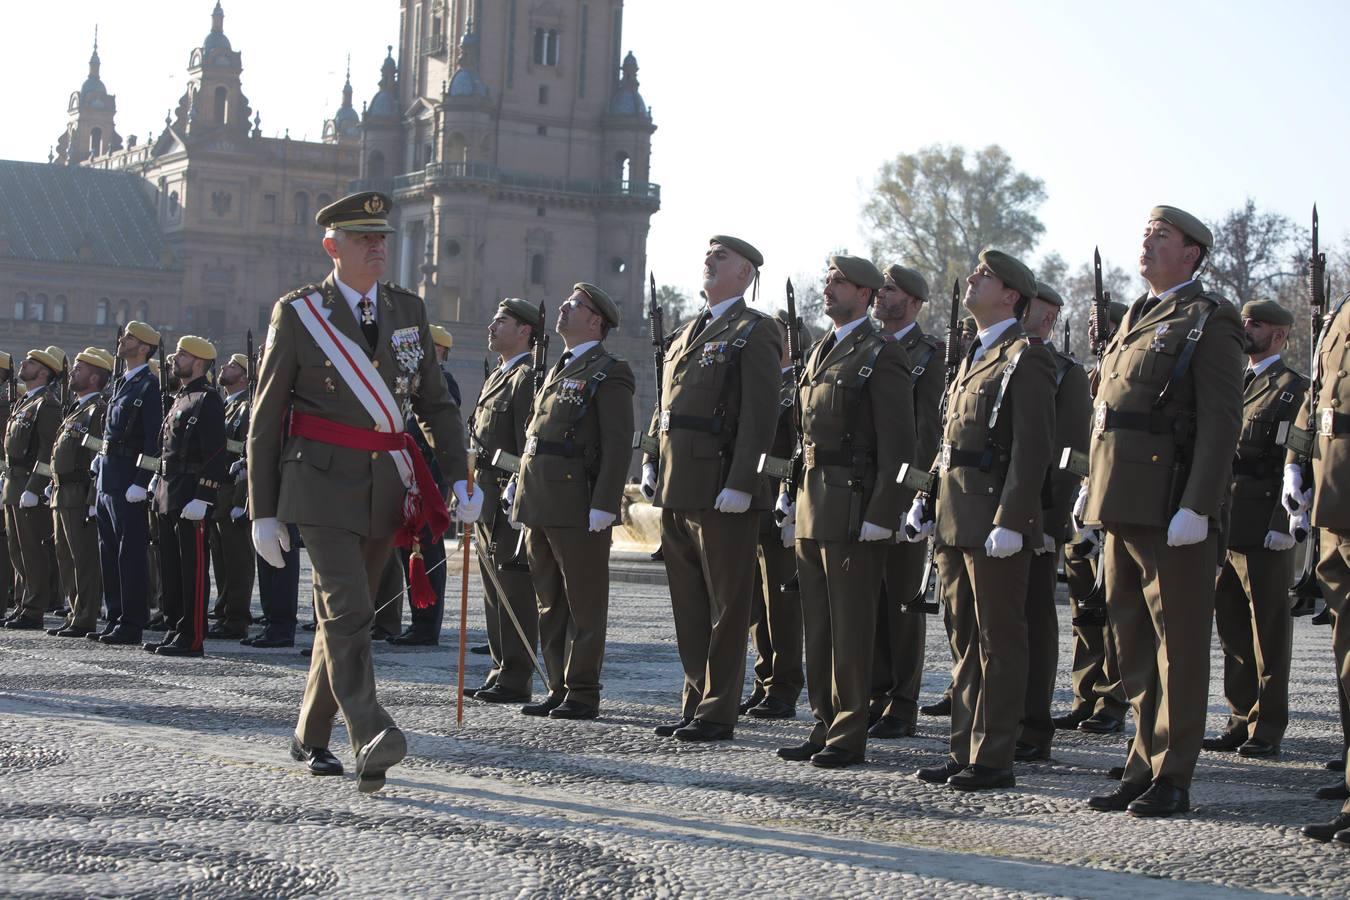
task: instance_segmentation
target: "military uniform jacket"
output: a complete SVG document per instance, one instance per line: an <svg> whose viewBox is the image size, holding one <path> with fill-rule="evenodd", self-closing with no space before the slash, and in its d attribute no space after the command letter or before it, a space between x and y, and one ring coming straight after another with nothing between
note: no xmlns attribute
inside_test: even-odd
<svg viewBox="0 0 1350 900"><path fill-rule="evenodd" d="M243 508L247 502L247 482L246 477L238 481L229 473L230 466L245 455L230 449L231 442L236 442L241 446L246 445L249 422L249 405L248 392L245 388L234 399L223 402L225 420L224 431L226 446L224 453L225 471L211 517L216 520L226 521L230 519L230 510L236 507Z"/></svg>
<svg viewBox="0 0 1350 900"><path fill-rule="evenodd" d="M225 411L223 398L205 377L205 375L179 388L164 418L161 431L160 484L156 499L156 512L177 515L189 501L199 499L211 504L217 504L228 466L225 445Z"/></svg>
<svg viewBox="0 0 1350 900"><path fill-rule="evenodd" d="M896 530L906 496L896 480L900 466L913 460L914 444L911 363L899 343L880 333L870 318L863 320L836 344L827 337L813 346L799 384L803 453L803 482L797 497L796 534L799 539L839 541L854 540L863 521Z"/></svg>
<svg viewBox="0 0 1350 900"><path fill-rule="evenodd" d="M1276 441L1281 423L1294 423L1306 396L1309 385L1307 378L1286 366L1283 359L1276 359L1245 388L1242 427L1234 460L1227 544L1238 549L1262 548L1267 531L1289 532L1289 518L1280 501L1285 450Z"/></svg>
<svg viewBox="0 0 1350 900"><path fill-rule="evenodd" d="M555 365L534 400L524 449L513 513L516 520L529 527L587 527L591 508L618 514L632 449L634 376L628 363L609 354L602 344L596 344L568 362L560 371Z"/></svg>
<svg viewBox="0 0 1350 900"><path fill-rule="evenodd" d="M942 432L940 408L944 382L945 346L941 340L924 332L917 323L897 340L910 360L913 389L915 432L915 448L913 459L925 463L935 457Z"/></svg>
<svg viewBox="0 0 1350 900"><path fill-rule="evenodd" d="M49 476L37 474L34 469L39 463L45 466L50 463L53 444L61 423L60 399L50 384L27 394L16 403L6 427L4 449L9 473L5 480L2 501L4 505L17 505L23 492L29 491L39 496L43 494L50 480Z"/></svg>
<svg viewBox="0 0 1350 900"><path fill-rule="evenodd" d="M378 335L374 348L367 345L355 316L331 274L321 285L308 285L280 299L274 307L255 393L248 438L250 515L255 519L274 517L291 524L331 526L374 538L389 536L402 524L406 490L390 454L343 447L282 433L288 410L314 415L352 427L372 429L374 422L299 319L291 301L318 292L330 325L366 351L391 393L418 418L448 479L456 482L466 476L464 432L458 405L452 401L437 363L423 303L417 295L391 283L380 283L376 298ZM420 356L413 371L404 372L396 356L392 336L414 328L421 337Z"/></svg>
<svg viewBox="0 0 1350 900"><path fill-rule="evenodd" d="M98 462L98 491L120 497L132 483L144 487L148 485L152 473L136 465L137 456L142 455L157 456L163 407L159 382L147 364L128 379L124 375L115 381L112 396L108 404L103 438L104 447Z"/></svg>
<svg viewBox="0 0 1350 900"><path fill-rule="evenodd" d="M95 503L95 495L91 467L95 454L83 446L85 436L91 434L97 436L103 433L108 399L101 393L96 392L77 403L65 417L53 443L51 461L53 489L52 506L56 508L87 508Z"/></svg>
<svg viewBox="0 0 1350 900"><path fill-rule="evenodd" d="M1071 540L1074 530L1071 517L1072 508L1081 487L1081 479L1070 471L1059 466L1059 457L1065 446L1084 453L1088 450L1092 415L1092 395L1087 373L1072 355L1059 350L1051 343L1046 343L1054 357L1056 382L1055 411L1055 437L1047 483L1044 512L1044 531L1060 542Z"/></svg>
<svg viewBox="0 0 1350 900"><path fill-rule="evenodd" d="M778 414L772 444L769 452L773 456L784 460L791 459L796 450L797 439L794 415L797 389L792 369L788 369L781 372L778 409Z"/></svg>
<svg viewBox="0 0 1350 900"><path fill-rule="evenodd" d="M480 477L493 479L503 483L510 474L491 465L497 451L521 457L525 444L527 427L533 404L533 371L530 357L527 353L504 372L500 366L490 373L484 383L469 422L470 440L478 453L477 460Z"/></svg>
<svg viewBox="0 0 1350 900"><path fill-rule="evenodd" d="M1167 527L1179 506L1216 520L1231 482L1231 465L1241 426L1242 410L1243 337L1238 311L1220 296L1206 292L1198 280L1165 295L1147 315L1141 315L1144 298L1134 304L1106 348L1099 376L1090 446L1090 472L1084 521ZM1111 417L1117 412L1155 423L1148 429L1115 427ZM1172 378L1187 343L1195 343L1190 365L1180 379ZM1211 310L1199 340L1190 340L1204 311ZM1174 461L1189 466L1184 482L1179 481L1183 468L1174 472ZM1170 381L1169 396L1160 407L1156 401Z"/></svg>
<svg viewBox="0 0 1350 900"><path fill-rule="evenodd" d="M663 361L662 410L655 411L648 431L660 441L660 461L654 505L680 510L711 510L723 487L752 494L752 510L773 507L776 486L758 474L760 457L770 449L777 421L781 350L780 330L762 313L747 307L742 297L695 335L700 319L689 322L674 335Z"/></svg>
<svg viewBox="0 0 1350 900"><path fill-rule="evenodd" d="M949 391L943 441L930 470L938 477L936 512L936 537L942 544L962 548L981 548L995 525L1023 534L1025 547L1039 546L1043 524L1043 489L1051 460L1055 430L1054 361L1046 347L1030 343L1019 322L1007 326L978 361L964 360ZM1007 368L1016 360L1016 366L1006 385L993 431L988 426Z"/></svg>
<svg viewBox="0 0 1350 900"><path fill-rule="evenodd" d="M1350 411L1350 304L1343 298L1329 318L1322 335L1314 363L1319 384L1317 397L1306 397L1295 424L1301 428L1307 426L1308 404L1313 402L1316 415L1312 466L1314 479L1303 487L1313 489L1311 520L1314 525L1340 532L1350 531L1350 428L1343 416ZM1287 462L1298 461L1291 451Z"/></svg>

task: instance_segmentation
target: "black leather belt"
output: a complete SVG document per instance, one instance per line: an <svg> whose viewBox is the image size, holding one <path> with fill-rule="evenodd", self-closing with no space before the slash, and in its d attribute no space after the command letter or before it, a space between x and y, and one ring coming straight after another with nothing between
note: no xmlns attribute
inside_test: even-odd
<svg viewBox="0 0 1350 900"><path fill-rule="evenodd" d="M1172 434L1175 418L1158 412L1143 413L1119 411L1099 406L1098 413L1099 420L1104 416L1100 430L1130 430L1141 431L1157 434Z"/></svg>
<svg viewBox="0 0 1350 900"><path fill-rule="evenodd" d="M1282 460L1258 459L1236 459L1233 464L1233 475L1260 479L1273 478L1281 472Z"/></svg>
<svg viewBox="0 0 1350 900"><path fill-rule="evenodd" d="M52 483L53 487L57 488L68 485L87 483L91 480L91 476L87 473L80 475L73 475L65 477L54 475L52 477Z"/></svg>
<svg viewBox="0 0 1350 900"><path fill-rule="evenodd" d="M108 440L103 445L102 452L106 455L135 459L139 456L142 451L140 449Z"/></svg>
<svg viewBox="0 0 1350 900"><path fill-rule="evenodd" d="M724 416L713 416L709 417L678 414L673 414L668 411L663 411L659 420L659 424L661 432L667 432L671 430L691 430L715 435L722 433Z"/></svg>
<svg viewBox="0 0 1350 900"><path fill-rule="evenodd" d="M527 453L534 455L552 455L567 458L573 458L580 455L575 444L570 441L549 441L530 438L527 444Z"/></svg>
<svg viewBox="0 0 1350 900"><path fill-rule="evenodd" d="M869 449L856 450L843 448L826 450L809 443L803 446L804 465L808 468L824 466L851 467L859 463L867 464L875 460L875 452Z"/></svg>
<svg viewBox="0 0 1350 900"><path fill-rule="evenodd" d="M1318 435L1334 437L1350 433L1350 414L1342 413L1329 408L1323 408L1318 411Z"/></svg>

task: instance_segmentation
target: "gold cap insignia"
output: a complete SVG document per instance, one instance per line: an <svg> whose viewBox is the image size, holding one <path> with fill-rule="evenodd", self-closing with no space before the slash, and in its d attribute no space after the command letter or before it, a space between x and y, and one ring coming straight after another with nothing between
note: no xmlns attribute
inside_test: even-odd
<svg viewBox="0 0 1350 900"><path fill-rule="evenodd" d="M363 209L366 213L374 215L381 213L384 209L384 204L382 198L378 196L373 196L364 203Z"/></svg>

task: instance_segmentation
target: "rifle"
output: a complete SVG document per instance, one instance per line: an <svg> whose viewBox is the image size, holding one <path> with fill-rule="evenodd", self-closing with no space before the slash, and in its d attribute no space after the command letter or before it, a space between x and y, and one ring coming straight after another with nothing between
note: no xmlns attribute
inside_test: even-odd
<svg viewBox="0 0 1350 900"><path fill-rule="evenodd" d="M1098 370L1107 345L1110 318L1110 293L1103 290L1102 267L1099 249L1094 246L1094 299L1091 314L1091 320L1093 327L1091 331L1091 352L1098 358Z"/></svg>
<svg viewBox="0 0 1350 900"><path fill-rule="evenodd" d="M1322 381L1318 356L1318 345L1325 324L1326 312L1326 298L1330 282L1325 280L1326 255L1319 249L1319 218L1315 204L1313 209L1308 281L1310 311L1309 334L1309 362L1311 369L1311 382L1308 398L1308 413L1304 429L1282 425L1275 441L1295 454L1301 467L1303 484L1308 485L1312 479L1312 457L1318 426L1317 402ZM1301 542L1308 538L1315 530L1310 531L1299 528L1295 530L1294 537Z"/></svg>
<svg viewBox="0 0 1350 900"><path fill-rule="evenodd" d="M1070 323L1066 317L1063 327L1063 352L1068 355L1072 356Z"/></svg>
<svg viewBox="0 0 1350 900"><path fill-rule="evenodd" d="M544 301L540 301L539 311L540 321L541 324L534 348L532 377L533 381L533 395L537 396L542 389L547 374L549 335L546 323L546 309Z"/></svg>
<svg viewBox="0 0 1350 900"><path fill-rule="evenodd" d="M793 387L790 414L794 436L792 456L787 459L781 459L765 453L761 455L758 467L759 473L780 480L782 493L788 495L795 504L796 487L801 477L802 448L801 444L802 426L797 394L804 371L804 349L801 345L803 322L797 313L794 287L789 277L786 282L786 344L791 366ZM799 593L799 574L794 570L788 581L779 586L784 594ZM775 508L775 521L782 528L784 516Z"/></svg>
<svg viewBox="0 0 1350 900"><path fill-rule="evenodd" d="M161 413L163 417L167 418L171 401L171 391L169 387L167 363L164 353L164 336L162 333L157 350L161 400ZM152 457L141 453L137 459L137 464L140 468L145 469L159 475L161 471L161 462L163 451L161 446L159 457Z"/></svg>
<svg viewBox="0 0 1350 900"><path fill-rule="evenodd" d="M656 407L659 416L662 407L663 378L665 349L664 320L664 311L657 301L657 290L654 273L649 273L649 328L650 340L653 347L653 366L656 389ZM659 439L639 429L634 436L634 447L641 449L643 453L654 458L659 455Z"/></svg>

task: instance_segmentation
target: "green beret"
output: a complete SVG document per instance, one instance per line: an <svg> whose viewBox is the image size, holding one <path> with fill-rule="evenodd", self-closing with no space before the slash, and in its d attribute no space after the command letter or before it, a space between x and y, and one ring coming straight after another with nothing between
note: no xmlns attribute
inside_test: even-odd
<svg viewBox="0 0 1350 900"><path fill-rule="evenodd" d="M924 301L929 300L929 284L918 271L895 264L892 264L886 268L884 273L899 289L912 296Z"/></svg>
<svg viewBox="0 0 1350 900"><path fill-rule="evenodd" d="M618 327L620 315L618 306L607 293L597 286L589 283L580 282L573 285L573 291L580 291L586 294L595 306L597 310L609 323L611 327Z"/></svg>
<svg viewBox="0 0 1350 900"><path fill-rule="evenodd" d="M1055 289L1045 283L1038 280L1036 283L1036 290L1035 297L1056 307L1064 307L1064 300Z"/></svg>
<svg viewBox="0 0 1350 900"><path fill-rule="evenodd" d="M538 328L541 323L540 311L538 306L520 298L507 298L499 303L498 312L505 313L521 322Z"/></svg>
<svg viewBox="0 0 1350 900"><path fill-rule="evenodd" d="M1176 207L1161 205L1153 208L1149 215L1149 221L1161 220L1175 226L1187 236L1209 249L1213 247L1213 237L1211 231L1204 223L1194 216Z"/></svg>
<svg viewBox="0 0 1350 900"><path fill-rule="evenodd" d="M388 222L388 217L393 207L393 199L380 192L368 191L348 195L316 212L315 220L318 225L326 229L336 229L350 232L391 234L396 231Z"/></svg>
<svg viewBox="0 0 1350 900"><path fill-rule="evenodd" d="M1288 327L1294 325L1294 316L1291 311L1272 300L1262 300L1260 301L1250 301L1244 304L1241 310L1241 318L1274 325Z"/></svg>
<svg viewBox="0 0 1350 900"><path fill-rule="evenodd" d="M721 245L745 258L757 268L761 268L763 264L763 256L754 246L745 241L735 237L726 235L714 235L709 240L710 246L715 243Z"/></svg>
<svg viewBox="0 0 1350 900"><path fill-rule="evenodd" d="M1031 270L1024 264L1015 258L1001 251L988 248L979 253L979 260L1004 282L1005 286L1014 289L1023 297L1029 299L1037 295L1037 282Z"/></svg>
<svg viewBox="0 0 1350 900"><path fill-rule="evenodd" d="M860 257L842 256L832 256L829 261L829 266L841 272L847 280L860 287L875 289L880 289L884 284L884 277L871 261Z"/></svg>
<svg viewBox="0 0 1350 900"><path fill-rule="evenodd" d="M1123 319L1129 308L1127 304L1119 301L1111 301L1109 305L1109 311L1108 316L1113 325L1119 326L1123 321Z"/></svg>

